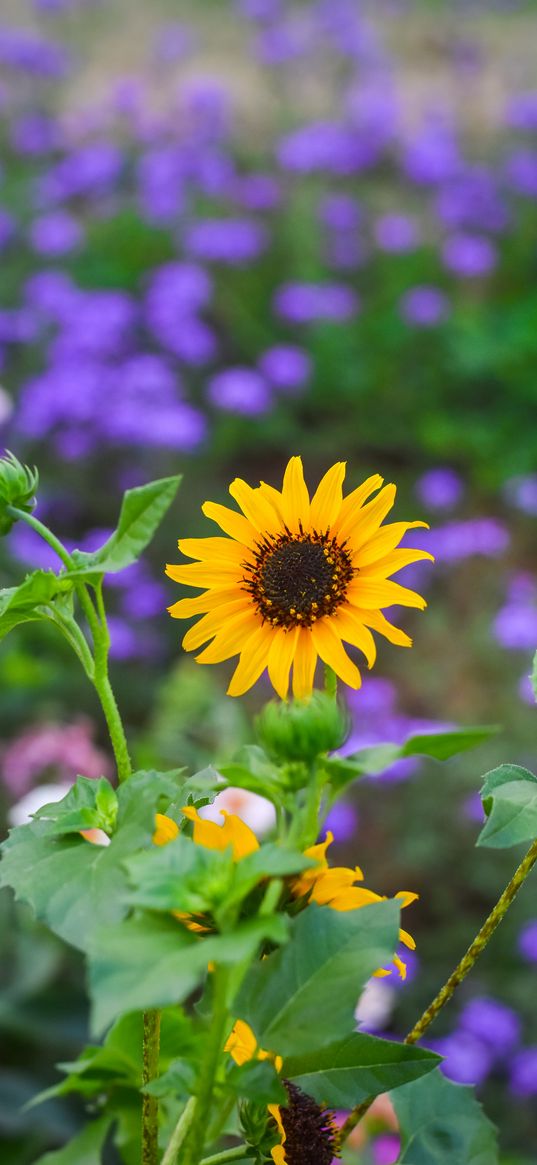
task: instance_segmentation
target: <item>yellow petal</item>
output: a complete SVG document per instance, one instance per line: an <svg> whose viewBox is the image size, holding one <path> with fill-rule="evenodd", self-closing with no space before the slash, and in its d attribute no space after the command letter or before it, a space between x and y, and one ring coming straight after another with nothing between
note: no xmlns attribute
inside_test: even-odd
<svg viewBox="0 0 537 1165"><path fill-rule="evenodd" d="M369 496L383 485L383 479L380 475L376 474L370 477L343 499L339 516L334 524L333 532L337 533L339 540L343 540L348 536L348 531L354 524L364 503Z"/></svg>
<svg viewBox="0 0 537 1165"><path fill-rule="evenodd" d="M397 549L388 554L383 558L376 561L365 567L360 568L359 573L360 577L370 579L377 578L387 578L407 566L423 560L428 560L434 562L434 556L425 550Z"/></svg>
<svg viewBox="0 0 537 1165"><path fill-rule="evenodd" d="M255 834L245 822L239 817L224 810L220 810L224 818L224 823L221 828L222 832L228 839L228 844L232 845L234 859L237 861L245 857L259 849L259 843Z"/></svg>
<svg viewBox="0 0 537 1165"><path fill-rule="evenodd" d="M347 600L353 604L364 608L378 609L394 605L398 605L421 609L425 608L427 604L425 599L417 593L394 582L387 580L360 579L360 577L350 584L347 593Z"/></svg>
<svg viewBox="0 0 537 1165"><path fill-rule="evenodd" d="M229 491L231 495L237 502L250 523L254 526L255 530L261 533L274 532L280 528L281 523L272 505L263 495L259 489L253 490L243 479L236 478L230 486Z"/></svg>
<svg viewBox="0 0 537 1165"><path fill-rule="evenodd" d="M362 610L356 603L356 612L364 624L383 635L387 640L395 645L406 647L412 647L412 640L406 633L389 622L381 612L372 610ZM355 605L350 595L348 597L349 601Z"/></svg>
<svg viewBox="0 0 537 1165"><path fill-rule="evenodd" d="M219 605L230 601L237 597L237 587L219 589L212 588L195 597L181 599L167 608L170 615L174 618L186 619L214 609Z"/></svg>
<svg viewBox="0 0 537 1165"><path fill-rule="evenodd" d="M304 479L302 460L298 455L290 459L285 471L282 490L282 507L285 525L292 533L298 533L301 529L308 529L310 508L309 494Z"/></svg>
<svg viewBox="0 0 537 1165"><path fill-rule="evenodd" d="M288 692L290 667L294 657L299 630L297 627L288 630L281 628L273 632L273 639L269 650L267 662L269 677L275 690L283 701L286 697Z"/></svg>
<svg viewBox="0 0 537 1165"><path fill-rule="evenodd" d="M348 539L351 551L356 551L366 543L378 529L389 511L393 506L396 494L396 484L390 483L382 488L376 498L364 505L355 515L354 519L346 524L345 535ZM343 536L342 531L339 536Z"/></svg>
<svg viewBox="0 0 537 1165"><path fill-rule="evenodd" d="M341 679L351 687L355 689L361 687L361 677L358 669L348 656L337 633L333 627L329 616L319 620L312 626L311 633L316 651L323 661L331 667Z"/></svg>
<svg viewBox="0 0 537 1165"><path fill-rule="evenodd" d="M225 562L221 560L212 567L204 562L198 562L183 565L167 564L166 569L166 574L175 581L190 586L201 587L231 586L234 582L239 583L243 572L238 564Z"/></svg>
<svg viewBox="0 0 537 1165"><path fill-rule="evenodd" d="M250 609L243 612L239 612L232 620L228 620L225 626L215 636L214 641L196 657L196 662L202 664L214 664L219 663L241 652L251 636L261 625L261 618Z"/></svg>
<svg viewBox="0 0 537 1165"><path fill-rule="evenodd" d="M253 686L267 666L267 661L273 633L267 625L262 625L253 632L243 647L240 658L226 693L231 696L239 696Z"/></svg>
<svg viewBox="0 0 537 1165"><path fill-rule="evenodd" d="M309 697L312 691L317 659L317 654L310 629L301 628L299 633L296 644L293 666L293 695L298 699L303 699Z"/></svg>
<svg viewBox="0 0 537 1165"><path fill-rule="evenodd" d="M419 895L417 893L406 891L400 891L394 897L402 900L402 908L404 908L411 904L415 901L419 899Z"/></svg>
<svg viewBox="0 0 537 1165"><path fill-rule="evenodd" d="M376 647L374 639L370 631L360 619L353 608L349 607L341 607L331 619L334 628L341 639L360 649L366 657L369 669L374 665L376 658Z"/></svg>
<svg viewBox="0 0 537 1165"><path fill-rule="evenodd" d="M396 955L394 955L393 960L394 965L398 970L400 977L403 981L406 979L407 971L407 967L405 963Z"/></svg>
<svg viewBox="0 0 537 1165"><path fill-rule="evenodd" d="M196 809L190 805L182 808L183 815L194 824L193 838L195 843L214 851L223 851L231 847L234 860L238 861L243 857L259 848L259 844L255 835L249 827L236 815L223 812L224 824L220 825L214 822L200 817Z"/></svg>
<svg viewBox="0 0 537 1165"><path fill-rule="evenodd" d="M179 828L176 822L164 814L156 813L155 818L155 830L153 834L152 840L154 844L161 846L166 844L179 835Z"/></svg>
<svg viewBox="0 0 537 1165"><path fill-rule="evenodd" d="M342 488L346 470L346 462L338 462L330 468L321 480L311 502L310 513L310 524L312 529L320 533L328 531L336 521L340 513L343 499Z"/></svg>
<svg viewBox="0 0 537 1165"><path fill-rule="evenodd" d="M225 629L231 619L236 615L247 612L249 607L247 595L239 596L207 613L193 626L189 628L183 639L182 645L185 651L195 650L210 639L221 629Z"/></svg>
<svg viewBox="0 0 537 1165"><path fill-rule="evenodd" d="M330 903L330 908L337 911L344 912L356 909L385 900L384 897L377 894L365 888L353 886L343 890L334 896Z"/></svg>
<svg viewBox="0 0 537 1165"><path fill-rule="evenodd" d="M178 549L187 557L203 561L209 564L215 563L228 562L234 565L243 562L250 557L243 545L229 538L209 537L205 538L187 538L178 540Z"/></svg>
<svg viewBox="0 0 537 1165"><path fill-rule="evenodd" d="M206 517L217 523L224 532L237 541L245 546L252 546L257 537L257 531L244 516L229 508L218 503L207 501L202 506L202 511Z"/></svg>
<svg viewBox="0 0 537 1165"><path fill-rule="evenodd" d="M401 522L390 523L381 527L377 531L360 550L356 560L358 566L366 566L389 553L398 546L402 538L408 530L420 527L428 529L428 524L421 521Z"/></svg>
<svg viewBox="0 0 537 1165"><path fill-rule="evenodd" d="M412 936L405 929L399 929L399 938L401 942L411 950L416 950L416 943Z"/></svg>
<svg viewBox="0 0 537 1165"><path fill-rule="evenodd" d="M257 1051L257 1042L251 1028L244 1020L237 1019L224 1047L225 1051L229 1052L233 1059L239 1066L255 1058Z"/></svg>
<svg viewBox="0 0 537 1165"><path fill-rule="evenodd" d="M265 499L269 501L278 517L282 526L283 526L284 522L282 498L282 493L274 487L263 481L260 481L259 491Z"/></svg>

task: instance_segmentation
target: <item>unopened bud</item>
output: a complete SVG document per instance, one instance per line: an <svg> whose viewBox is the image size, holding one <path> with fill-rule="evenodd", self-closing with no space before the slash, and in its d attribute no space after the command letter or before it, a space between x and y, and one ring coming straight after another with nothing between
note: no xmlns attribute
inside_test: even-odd
<svg viewBox="0 0 537 1165"><path fill-rule="evenodd" d="M13 506L30 514L36 503L35 496L39 480L39 476L37 471L21 464L12 453L7 450L5 456L0 459L0 536L7 535L18 519L7 511L7 506Z"/></svg>
<svg viewBox="0 0 537 1165"><path fill-rule="evenodd" d="M333 751L341 746L347 734L347 717L334 698L321 691L314 691L309 699L286 702L272 701L265 706L256 723L258 735L267 752L278 760L297 761L309 761L322 754Z"/></svg>

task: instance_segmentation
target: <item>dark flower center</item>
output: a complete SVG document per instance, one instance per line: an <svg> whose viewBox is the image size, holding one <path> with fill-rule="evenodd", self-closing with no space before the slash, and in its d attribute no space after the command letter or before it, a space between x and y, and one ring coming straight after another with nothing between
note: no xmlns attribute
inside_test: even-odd
<svg viewBox="0 0 537 1165"><path fill-rule="evenodd" d="M287 1165L330 1165L337 1151L336 1134L332 1112L317 1104L315 1100L289 1081L283 1081L290 1101L288 1105L280 1108L280 1116L285 1132L284 1151Z"/></svg>
<svg viewBox="0 0 537 1165"><path fill-rule="evenodd" d="M355 573L348 551L327 534L307 533L293 534L288 531L275 537L268 536L256 548L254 563L247 566L244 583L263 618L275 626L290 628L294 626L310 627L319 618L333 613L344 599L348 585Z"/></svg>

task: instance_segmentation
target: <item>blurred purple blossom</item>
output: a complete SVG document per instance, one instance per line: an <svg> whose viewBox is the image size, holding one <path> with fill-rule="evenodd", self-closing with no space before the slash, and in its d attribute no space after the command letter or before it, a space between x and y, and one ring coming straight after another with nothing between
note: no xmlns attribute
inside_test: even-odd
<svg viewBox="0 0 537 1165"><path fill-rule="evenodd" d="M502 647L512 650L533 651L537 644L537 586L534 579L530 575L519 574L512 577L509 583L505 604L498 612L493 623L493 635Z"/></svg>
<svg viewBox="0 0 537 1165"><path fill-rule="evenodd" d="M506 178L511 187L520 195L530 198L537 198L537 151L526 147L520 147L511 152L506 161Z"/></svg>
<svg viewBox="0 0 537 1165"><path fill-rule="evenodd" d="M275 177L268 173L250 173L252 174L237 175L234 179L232 186L232 194L236 203L245 209L251 211L271 211L280 205L282 194L280 183Z"/></svg>
<svg viewBox="0 0 537 1165"><path fill-rule="evenodd" d="M405 253L416 249L420 242L420 232L416 220L411 216L401 213L388 213L376 219L374 226L374 234L378 247L386 252L399 253Z"/></svg>
<svg viewBox="0 0 537 1165"><path fill-rule="evenodd" d="M510 1087L512 1092L521 1098L537 1095L537 1046L528 1047L520 1051L514 1056L510 1066Z"/></svg>
<svg viewBox="0 0 537 1165"><path fill-rule="evenodd" d="M351 840L355 837L358 827L359 819L358 812L352 803L345 801L338 801L331 809L325 821L322 831L323 838L328 830L333 833L336 843L345 843Z"/></svg>
<svg viewBox="0 0 537 1165"><path fill-rule="evenodd" d="M36 187L37 201L40 206L48 206L73 198L99 197L110 192L116 185L120 177L124 162L123 154L120 148L112 142L104 140L81 146L65 156L40 177Z"/></svg>
<svg viewBox="0 0 537 1165"><path fill-rule="evenodd" d="M463 278L482 277L494 270L497 262L497 252L490 240L484 236L465 234L456 234L446 240L442 247L442 257L444 265L448 270Z"/></svg>
<svg viewBox="0 0 537 1165"><path fill-rule="evenodd" d="M84 236L83 228L77 219L66 211L58 210L35 219L31 225L29 234L32 248L39 254L50 257L57 257L69 253L82 243Z"/></svg>
<svg viewBox="0 0 537 1165"><path fill-rule="evenodd" d="M288 344L279 344L265 350L258 361L258 366L261 373L277 391L293 393L303 387L311 377L312 369L312 362L308 353L299 347Z"/></svg>
<svg viewBox="0 0 537 1165"><path fill-rule="evenodd" d="M2 207L0 207L0 251L12 240L16 232L16 221L11 213L6 210Z"/></svg>
<svg viewBox="0 0 537 1165"><path fill-rule="evenodd" d="M418 479L415 486L415 492L421 503L430 510L450 510L456 507L462 499L464 492L464 486L461 476L454 470L448 467L437 467L429 470Z"/></svg>
<svg viewBox="0 0 537 1165"><path fill-rule="evenodd" d="M271 405L271 398L268 386L263 376L255 370L250 368L237 366L220 371L210 378L208 388L208 398L215 407L227 411L235 412L248 416L256 416L267 412Z"/></svg>
<svg viewBox="0 0 537 1165"><path fill-rule="evenodd" d="M509 501L522 511L533 516L537 515L537 474L527 474L529 475L516 477L508 480L503 487L505 495Z"/></svg>
<svg viewBox="0 0 537 1165"><path fill-rule="evenodd" d="M513 1009L495 998L484 996L476 996L467 1003L460 1014L459 1021L461 1030L468 1033L487 1044L495 1057L501 1057L514 1049L521 1037L521 1019Z"/></svg>
<svg viewBox="0 0 537 1165"><path fill-rule="evenodd" d="M534 919L523 926L519 934L517 942L518 948L521 954L528 962L537 964L537 919Z"/></svg>
<svg viewBox="0 0 537 1165"><path fill-rule="evenodd" d="M533 131L537 130L537 89L511 95L508 101L505 113L505 121L508 126L515 129L527 131Z"/></svg>
<svg viewBox="0 0 537 1165"><path fill-rule="evenodd" d="M62 141L62 134L57 120L40 111L25 112L13 120L10 130L10 139L13 147L20 155L40 156L58 149Z"/></svg>
<svg viewBox="0 0 537 1165"><path fill-rule="evenodd" d="M491 1071L494 1057L488 1045L468 1032L462 1031L456 1031L445 1037L429 1042L427 1046L444 1057L443 1061L440 1065L440 1069L449 1079L461 1084L472 1084L479 1085L487 1078Z"/></svg>
<svg viewBox="0 0 537 1165"><path fill-rule="evenodd" d="M402 158L402 168L407 177L418 184L435 185L455 178L461 166L461 160L454 132L450 126L435 118L407 145Z"/></svg>
<svg viewBox="0 0 537 1165"><path fill-rule="evenodd" d="M442 322L447 318L450 312L450 306L448 298L445 293L438 288L426 285L421 285L409 289L401 298L399 302L399 311L402 317L407 323L422 327L433 327Z"/></svg>
<svg viewBox="0 0 537 1165"><path fill-rule="evenodd" d="M509 213L505 201L500 192L498 180L494 174L483 166L467 166L455 179L448 182L439 189L435 202L435 210L441 222L450 228L488 230L495 232L504 230L509 221Z"/></svg>
<svg viewBox="0 0 537 1165"><path fill-rule="evenodd" d="M61 45L24 28L0 26L0 65L45 78L61 78L68 73L71 63L67 50Z"/></svg>
<svg viewBox="0 0 537 1165"><path fill-rule="evenodd" d="M373 1165L394 1165L398 1160L401 1147L401 1141L399 1135L392 1133L384 1133L375 1136L371 1143L371 1147L373 1158Z"/></svg>
<svg viewBox="0 0 537 1165"><path fill-rule="evenodd" d="M359 224L361 217L361 209L356 199L351 195L343 193L332 193L323 196L319 204L318 211L319 219L326 227L339 231L354 230Z"/></svg>
<svg viewBox="0 0 537 1165"><path fill-rule="evenodd" d="M196 39L194 31L189 25L176 21L162 26L157 30L154 41L154 55L159 65L173 63L183 59L191 54L196 44Z"/></svg>
<svg viewBox="0 0 537 1165"><path fill-rule="evenodd" d="M504 554L510 543L509 531L502 522L492 517L482 517L469 520L451 521L442 526L435 527L428 531L412 530L412 546L427 548L434 556L438 565L457 562L476 555L495 558Z"/></svg>
<svg viewBox="0 0 537 1165"><path fill-rule="evenodd" d="M325 319L330 320L343 321L353 317L359 309L359 301L355 292L347 285L332 283L289 283L280 287L275 294L274 303L276 312L283 318L294 323L310 323Z"/></svg>
<svg viewBox="0 0 537 1165"><path fill-rule="evenodd" d="M310 123L285 135L279 142L276 152L278 162L285 169L300 173L324 172L341 176L350 175L369 167L377 160L378 150L374 139L361 135L352 127L337 122L319 121Z"/></svg>
<svg viewBox="0 0 537 1165"><path fill-rule="evenodd" d="M252 262L266 250L268 243L267 228L251 219L210 218L198 220L190 225L185 231L184 242L187 252L198 259L226 264L232 266L245 266Z"/></svg>

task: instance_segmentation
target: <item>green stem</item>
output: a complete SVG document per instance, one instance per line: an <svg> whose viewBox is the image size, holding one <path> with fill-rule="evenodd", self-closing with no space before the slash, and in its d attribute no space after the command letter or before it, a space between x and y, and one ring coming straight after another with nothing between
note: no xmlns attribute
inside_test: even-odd
<svg viewBox="0 0 537 1165"><path fill-rule="evenodd" d="M56 553L65 566L69 569L72 569L73 563L68 551L61 542L41 521L31 514L10 505L6 507L7 512L18 521L23 521L44 539Z"/></svg>
<svg viewBox="0 0 537 1165"><path fill-rule="evenodd" d="M149 1083L158 1075L159 1057L160 1019L160 1012L156 1010L149 1010L144 1013L143 1020L143 1061L142 1080L144 1086ZM158 1165L158 1098L147 1093L143 1093L142 1110L142 1165Z"/></svg>
<svg viewBox="0 0 537 1165"><path fill-rule="evenodd" d="M248 1146L244 1145L222 1151L203 1159L200 1165L223 1165L228 1162L251 1159L253 1150L248 1148Z"/></svg>
<svg viewBox="0 0 537 1165"><path fill-rule="evenodd" d="M205 1045L205 1053L202 1061L193 1119L186 1139L184 1151L181 1160L181 1165L199 1165L206 1137L208 1121L215 1080L229 1017L226 1000L228 988L228 973L221 967L217 967L213 973L214 983L213 1014Z"/></svg>
<svg viewBox="0 0 537 1165"><path fill-rule="evenodd" d="M444 1006L448 1003L456 989L469 973L484 950L530 872L537 861L537 839L530 847L525 856L463 957L431 1003L423 1013L404 1040L404 1044L414 1044L422 1037ZM374 1097L368 1097L352 1110L340 1130L339 1143L342 1145L373 1103Z"/></svg>
<svg viewBox="0 0 537 1165"><path fill-rule="evenodd" d="M194 1114L196 1106L196 1097L191 1097L187 1103L173 1131L169 1142L162 1159L161 1165L175 1165L177 1154L183 1143L190 1127Z"/></svg>

